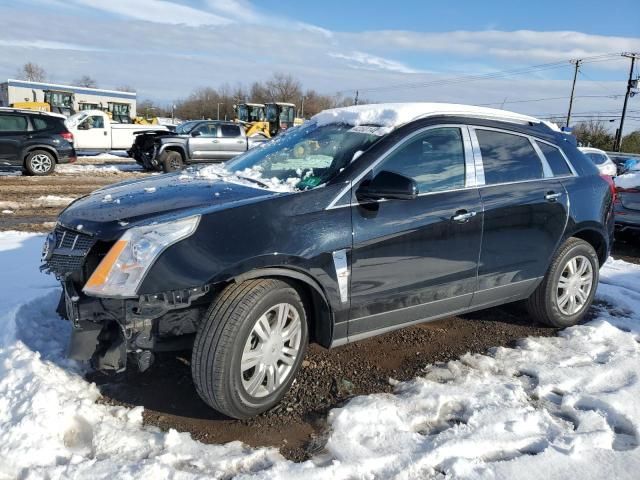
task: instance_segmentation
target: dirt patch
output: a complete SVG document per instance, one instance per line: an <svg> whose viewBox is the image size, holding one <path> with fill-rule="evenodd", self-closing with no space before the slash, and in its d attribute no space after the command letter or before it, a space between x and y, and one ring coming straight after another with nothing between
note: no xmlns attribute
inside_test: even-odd
<svg viewBox="0 0 640 480"><path fill-rule="evenodd" d="M327 430L327 413L357 395L392 392L391 379L402 381L409 380L420 374L427 364L455 359L468 352L484 352L495 346L514 346L519 339L529 336L552 336L556 329L533 325L517 304L407 328L331 350L311 345L297 379L281 404L268 413L247 421L237 421L218 414L200 400L192 383L190 368L190 352L160 355L150 370L142 374L131 370L113 378L94 372L88 379L97 383L107 403L145 406L144 423L166 430L170 428L188 432L195 438L206 443L222 443L238 440L253 446L275 446L287 458L297 461L305 460L323 448Z"/></svg>
<svg viewBox="0 0 640 480"><path fill-rule="evenodd" d="M140 171L136 163L130 159L91 157L86 157L73 164L61 166L54 174L42 177L24 176L14 169L0 170L0 231L15 230L38 232L45 232L51 229L61 211L74 199L110 184L133 178L138 178L148 174Z"/></svg>

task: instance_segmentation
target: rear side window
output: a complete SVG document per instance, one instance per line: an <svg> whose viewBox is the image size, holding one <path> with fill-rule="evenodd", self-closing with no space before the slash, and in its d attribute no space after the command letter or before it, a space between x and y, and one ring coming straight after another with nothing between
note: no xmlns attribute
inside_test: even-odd
<svg viewBox="0 0 640 480"><path fill-rule="evenodd" d="M570 175L571 171L568 165L559 149L543 142L536 142L543 154L552 171L554 176L563 176Z"/></svg>
<svg viewBox="0 0 640 480"><path fill-rule="evenodd" d="M541 161L530 141L525 137L507 133L480 129L476 129L477 136L482 156L485 180L487 185L538 179L543 178L543 170Z"/></svg>
<svg viewBox="0 0 640 480"><path fill-rule="evenodd" d="M414 179L418 185L419 193L434 192L465 187L465 160L461 129L452 127L442 127L428 130L418 135L394 152L377 168L375 173L384 170L400 174Z"/></svg>
<svg viewBox="0 0 640 480"><path fill-rule="evenodd" d="M224 124L220 126L221 136L224 137L236 137L240 136L240 131L238 126L232 125L226 125Z"/></svg>
<svg viewBox="0 0 640 480"><path fill-rule="evenodd" d="M584 154L595 164L600 165L606 162L607 158L607 157L602 154L589 152Z"/></svg>
<svg viewBox="0 0 640 480"><path fill-rule="evenodd" d="M64 130L64 121L60 118L41 116L36 117L31 117L32 122L34 126L35 130L44 130L49 129Z"/></svg>
<svg viewBox="0 0 640 480"><path fill-rule="evenodd" d="M25 116L15 115L0 114L0 131L8 132L12 132L27 131L27 119Z"/></svg>

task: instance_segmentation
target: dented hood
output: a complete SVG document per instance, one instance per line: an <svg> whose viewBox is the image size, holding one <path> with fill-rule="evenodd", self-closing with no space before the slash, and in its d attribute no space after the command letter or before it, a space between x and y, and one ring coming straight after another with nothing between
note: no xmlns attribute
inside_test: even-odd
<svg viewBox="0 0 640 480"><path fill-rule="evenodd" d="M171 220L190 215L206 213L268 198L279 194L272 191L235 182L231 180L204 178L176 173L148 177L144 179L128 181L103 188L73 202L60 215L58 221L63 226L95 235L100 239L109 240L116 238L125 230L132 226Z"/></svg>

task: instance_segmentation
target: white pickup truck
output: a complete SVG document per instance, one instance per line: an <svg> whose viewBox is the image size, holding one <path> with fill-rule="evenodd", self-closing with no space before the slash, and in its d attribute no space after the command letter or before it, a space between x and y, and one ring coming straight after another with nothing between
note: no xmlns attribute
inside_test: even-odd
<svg viewBox="0 0 640 480"><path fill-rule="evenodd" d="M103 151L126 150L131 148L135 140L134 133L144 131L164 131L168 129L160 125L149 125L127 124L112 122L109 116L100 110L85 110L70 116L65 122L68 128L74 136L74 147L78 150Z"/></svg>

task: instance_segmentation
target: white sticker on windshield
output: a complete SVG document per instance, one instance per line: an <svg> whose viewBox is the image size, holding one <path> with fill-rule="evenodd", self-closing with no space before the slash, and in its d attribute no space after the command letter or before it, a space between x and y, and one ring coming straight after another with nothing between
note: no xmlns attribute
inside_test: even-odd
<svg viewBox="0 0 640 480"><path fill-rule="evenodd" d="M370 126L359 125L361 126L356 126L350 129L349 132L369 134L379 136L385 135L391 131L390 127Z"/></svg>

